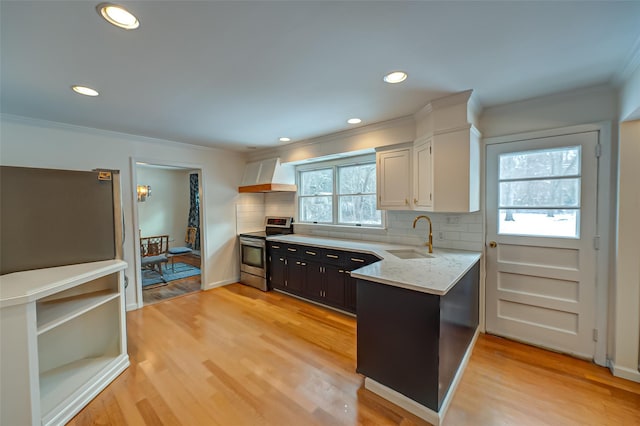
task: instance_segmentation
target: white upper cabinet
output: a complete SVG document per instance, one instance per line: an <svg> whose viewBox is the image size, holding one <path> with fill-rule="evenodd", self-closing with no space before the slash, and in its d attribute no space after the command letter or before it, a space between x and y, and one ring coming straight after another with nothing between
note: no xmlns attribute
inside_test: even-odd
<svg viewBox="0 0 640 426"><path fill-rule="evenodd" d="M416 114L416 122L417 138L412 145L401 145L379 149L377 153L378 167L378 208L385 210L415 210L439 212L471 212L480 210L480 134L471 123L476 120L470 99L472 91L466 91L433 101Z"/></svg>
<svg viewBox="0 0 640 426"><path fill-rule="evenodd" d="M417 210L431 210L433 205L433 176L432 153L432 142L430 137L426 139L417 140L413 150L413 164L414 168L413 177L413 207Z"/></svg>
<svg viewBox="0 0 640 426"><path fill-rule="evenodd" d="M440 134L434 135L432 144L433 192L433 203L428 210L438 212L471 212L479 210L480 182L480 135L472 125L467 128Z"/></svg>
<svg viewBox="0 0 640 426"><path fill-rule="evenodd" d="M377 208L380 210L403 210L410 209L411 183L411 155L412 151L411 146L404 146L393 149L376 152L377 168L377 189L378 199Z"/></svg>

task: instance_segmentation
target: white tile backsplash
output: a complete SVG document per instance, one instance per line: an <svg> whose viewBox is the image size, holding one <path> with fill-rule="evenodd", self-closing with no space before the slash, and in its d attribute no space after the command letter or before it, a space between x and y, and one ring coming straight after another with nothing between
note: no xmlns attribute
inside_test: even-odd
<svg viewBox="0 0 640 426"><path fill-rule="evenodd" d="M326 227L309 225L296 225L296 232L320 236L369 241L384 242L406 245L422 246L426 242L428 234L428 223L424 220L420 220L416 226L416 230L412 228L413 220L419 215L425 214L431 218L433 225L433 247L479 251L483 251L484 241L484 231L483 216L481 212L469 213L434 213L414 211L387 211L386 230L359 228ZM240 194L237 205L237 220L238 232L249 232L264 229L264 216L295 216L295 193L283 192L281 193L251 194Z"/></svg>
<svg viewBox="0 0 640 426"><path fill-rule="evenodd" d="M264 229L265 208L264 195L260 194L243 193L238 196L236 204L236 232L238 233L259 231Z"/></svg>

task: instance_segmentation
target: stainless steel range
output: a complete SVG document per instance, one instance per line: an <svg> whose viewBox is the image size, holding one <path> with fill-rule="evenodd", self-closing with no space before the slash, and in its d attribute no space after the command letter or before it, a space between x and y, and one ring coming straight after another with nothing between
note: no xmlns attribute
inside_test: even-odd
<svg viewBox="0 0 640 426"><path fill-rule="evenodd" d="M266 237L270 235L289 234L293 233L293 218L289 217L265 217L265 231L254 232L250 233L243 233L239 235L240 245L240 257L241 261L240 270L240 282L264 291L268 290L267 280L266 243Z"/></svg>

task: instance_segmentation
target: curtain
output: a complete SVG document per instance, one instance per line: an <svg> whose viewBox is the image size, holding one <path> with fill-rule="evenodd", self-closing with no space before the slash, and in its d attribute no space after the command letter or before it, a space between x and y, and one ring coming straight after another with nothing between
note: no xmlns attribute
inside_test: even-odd
<svg viewBox="0 0 640 426"><path fill-rule="evenodd" d="M198 173L190 174L190 205L188 221L188 226L197 227L196 237L193 249L196 250L200 250L200 209L199 188Z"/></svg>

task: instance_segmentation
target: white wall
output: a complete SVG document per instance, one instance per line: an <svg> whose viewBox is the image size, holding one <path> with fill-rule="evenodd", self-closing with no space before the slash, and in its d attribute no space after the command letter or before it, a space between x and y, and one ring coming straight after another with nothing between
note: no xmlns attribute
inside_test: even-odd
<svg viewBox="0 0 640 426"><path fill-rule="evenodd" d="M188 223L188 216L190 208L190 184L188 171L156 168L141 166L137 166L137 185L147 185L151 187L151 196L142 202L137 202L138 214L138 224L141 236L169 235L169 247L184 246L186 230Z"/></svg>
<svg viewBox="0 0 640 426"><path fill-rule="evenodd" d="M532 99L484 109L480 117L479 128L484 138L541 130L560 128L580 124L596 123L603 121L617 121L617 93L611 86L597 86L589 88Z"/></svg>
<svg viewBox="0 0 640 426"><path fill-rule="evenodd" d="M142 301L137 301L134 262L134 234L133 217L135 197L135 183L132 179L131 157L147 159L156 164L173 164L178 162L183 166L195 169L202 168L203 178L201 182L205 214L202 219L204 226L202 230L203 248L203 273L206 288L237 281L239 275L238 254L236 231L236 210L237 186L240 181L245 162L243 157L237 153L92 129L2 115L0 123L0 162L4 165L82 170L90 170L96 168L107 168L120 170L122 175L122 196L126 236L124 251L124 259L129 265L126 271L129 281L126 296L128 310L140 306Z"/></svg>
<svg viewBox="0 0 640 426"><path fill-rule="evenodd" d="M630 76L621 89L620 98L620 116L621 120L636 120L640 119L640 66L638 66L635 71Z"/></svg>
<svg viewBox="0 0 640 426"><path fill-rule="evenodd" d="M640 191L638 187L640 178L640 120L621 123L619 155L619 197L617 217L618 227L616 254L615 330L615 348L613 362L614 374L640 382L639 364L640 360L640 225L638 221L640 209Z"/></svg>

